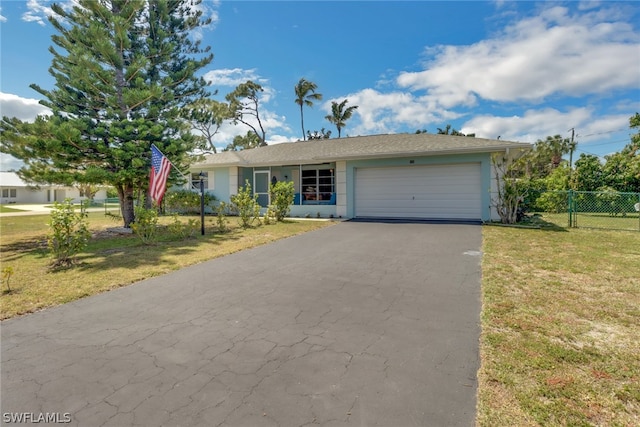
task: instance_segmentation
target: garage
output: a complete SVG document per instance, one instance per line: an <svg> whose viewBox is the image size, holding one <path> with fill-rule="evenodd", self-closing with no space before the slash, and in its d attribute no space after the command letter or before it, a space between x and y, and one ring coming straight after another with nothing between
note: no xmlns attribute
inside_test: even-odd
<svg viewBox="0 0 640 427"><path fill-rule="evenodd" d="M419 165L396 167L386 167L356 168L355 173L355 216L362 218L403 218L480 220L482 216L482 196L480 163L463 163L459 164L435 165Z"/></svg>

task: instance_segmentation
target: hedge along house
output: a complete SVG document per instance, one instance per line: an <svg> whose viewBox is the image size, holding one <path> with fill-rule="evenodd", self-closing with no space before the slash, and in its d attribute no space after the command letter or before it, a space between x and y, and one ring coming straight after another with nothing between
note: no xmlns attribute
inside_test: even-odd
<svg viewBox="0 0 640 427"><path fill-rule="evenodd" d="M261 206L266 207L269 203L269 185L277 181L293 181L296 196L289 215L301 217L382 218L485 221L498 218L491 208L491 196L497 186L491 157L496 152L511 157L517 157L530 148L530 144L470 137L421 133L417 134L389 134L278 144L241 151L231 151L207 155L203 161L191 166L192 183L198 185L200 172L204 175L205 189L226 203L248 181Z"/></svg>

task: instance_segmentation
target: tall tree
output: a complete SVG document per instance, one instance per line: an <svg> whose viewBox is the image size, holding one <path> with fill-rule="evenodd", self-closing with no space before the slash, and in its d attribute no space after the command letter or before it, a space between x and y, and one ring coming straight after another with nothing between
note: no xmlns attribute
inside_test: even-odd
<svg viewBox="0 0 640 427"><path fill-rule="evenodd" d="M631 141L619 152L605 157L606 161L603 170L606 184L611 187L623 192L640 192L640 132L631 135ZM640 130L640 114L637 113L630 118L630 128Z"/></svg>
<svg viewBox="0 0 640 427"><path fill-rule="evenodd" d="M233 141L224 148L223 151L239 151L258 147L261 145L261 141L254 131L247 131L247 134L243 136L242 135L238 135L234 137Z"/></svg>
<svg viewBox="0 0 640 427"><path fill-rule="evenodd" d="M208 98L200 98L183 111L183 115L191 124L192 128L198 132L196 136L196 146L205 152L217 152L213 139L224 122L232 118L228 104Z"/></svg>
<svg viewBox="0 0 640 427"><path fill-rule="evenodd" d="M153 142L180 169L188 163L187 153L193 148L194 138L179 112L181 108L206 95L206 82L195 73L211 62L213 56L190 37L194 29L208 23L194 6L199 0L78 0L72 10L67 10L57 4L51 5L55 14L48 18L58 33L52 36L53 45L49 50L53 57L50 73L55 78L55 89L47 90L35 84L30 86L45 98L41 103L52 110L52 117L37 119L35 123L25 123L13 118L4 117L2 123L2 150L24 161L26 165L18 173L30 182L111 184L118 192L124 225L128 227L135 219L133 205L136 191L147 191L150 166L150 147Z"/></svg>
<svg viewBox="0 0 640 427"><path fill-rule="evenodd" d="M266 146L266 134L259 113L259 94L264 91L261 85L250 80L237 86L234 91L226 95L233 123L242 123L248 126L251 130L260 140L260 146Z"/></svg>
<svg viewBox="0 0 640 427"><path fill-rule="evenodd" d="M517 161L514 165L514 169L518 170L521 176L533 179L540 178L544 178L561 165L562 161L563 155L569 153L571 146L571 142L569 138L563 138L559 135L548 136L543 140L539 139L534 145L533 149L528 152Z"/></svg>
<svg viewBox="0 0 640 427"><path fill-rule="evenodd" d="M303 106L313 107L313 100L322 100L322 94L315 92L317 88L316 84L305 79L301 78L295 87L295 91L296 97L295 102L299 105L300 109L301 121L301 126L302 130L303 140L306 140L305 130L304 125Z"/></svg>
<svg viewBox="0 0 640 427"><path fill-rule="evenodd" d="M338 104L338 103L332 100L332 114L325 116L325 118L331 123L335 125L338 131L338 138L342 137L341 136L341 129L346 125L346 121L351 118L353 113L359 106L352 106L345 108L348 101L346 98L345 100Z"/></svg>
<svg viewBox="0 0 640 427"><path fill-rule="evenodd" d="M595 191L606 184L603 179L603 165L597 156L583 153L575 162L575 169L572 174L572 189L579 191Z"/></svg>

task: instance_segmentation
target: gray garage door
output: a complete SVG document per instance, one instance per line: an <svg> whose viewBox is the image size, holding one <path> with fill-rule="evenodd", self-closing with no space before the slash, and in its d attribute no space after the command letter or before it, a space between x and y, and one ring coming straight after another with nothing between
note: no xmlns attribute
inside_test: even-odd
<svg viewBox="0 0 640 427"><path fill-rule="evenodd" d="M410 166L379 168L356 168L355 191L355 217L414 218L437 219L468 219L477 220L481 219L481 176L479 162L449 165Z"/></svg>

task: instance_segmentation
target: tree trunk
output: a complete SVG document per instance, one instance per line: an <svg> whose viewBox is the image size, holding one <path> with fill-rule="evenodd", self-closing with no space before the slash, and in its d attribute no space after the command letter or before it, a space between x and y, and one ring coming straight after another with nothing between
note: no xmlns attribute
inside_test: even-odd
<svg viewBox="0 0 640 427"><path fill-rule="evenodd" d="M133 186L129 184L119 185L118 184L117 189L119 197L121 212L123 220L123 225L125 228L129 228L135 219L134 202L134 191Z"/></svg>

